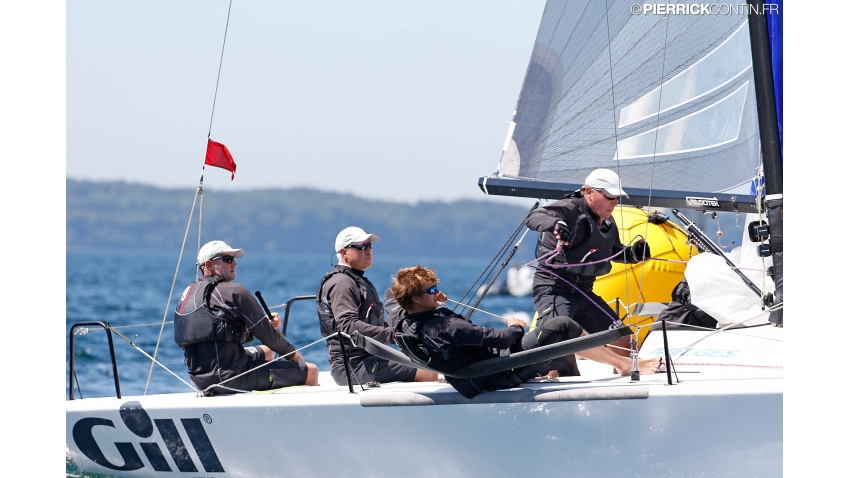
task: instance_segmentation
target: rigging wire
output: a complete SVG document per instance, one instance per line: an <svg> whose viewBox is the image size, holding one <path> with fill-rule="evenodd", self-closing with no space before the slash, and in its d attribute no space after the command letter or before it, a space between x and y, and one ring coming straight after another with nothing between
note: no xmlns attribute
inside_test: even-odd
<svg viewBox="0 0 850 478"><path fill-rule="evenodd" d="M647 209L651 208L652 196L654 189L654 176L656 160L658 137L658 131L660 123L661 101L663 96L664 76L664 72L666 65L666 54L668 42L669 26L670 14L665 17L665 32L664 43L665 47L663 48L661 69L659 83L659 95L656 116L655 134L652 160L650 164L650 175L649 190L647 204ZM638 284L638 290L642 292L645 272L646 261L641 261L640 270L640 278ZM644 239L648 245L649 225L651 223L647 220L645 224Z"/></svg>
<svg viewBox="0 0 850 478"><path fill-rule="evenodd" d="M524 232L519 240L515 245L510 255L507 260L503 262L501 268L493 275L496 270L495 265L504 258L507 253L510 244L514 242L524 226L524 217L523 219L507 240L475 281L470 286L461 298L459 302L451 301L461 305L467 306L463 302L480 281L481 285L489 281L485 291L480 294L475 305L477 306L483 298L489 288L507 264L523 240L527 231ZM539 200L532 206L531 211L537 208ZM470 307L470 315L475 307ZM456 312L457 305L452 309ZM470 296L470 304L472 301L472 296Z"/></svg>
<svg viewBox="0 0 850 478"><path fill-rule="evenodd" d="M276 362L300 351L317 344L337 337L338 336L342 336L351 340L351 337L347 334L338 331L326 337L323 337L317 340L278 357L270 361L265 362L253 368L249 369L244 372L216 384L211 385L205 389L201 393L210 391L211 389L220 387L235 391L246 393L251 391L240 390L223 386L223 384L245 375L259 369L267 366L272 363Z"/></svg>
<svg viewBox="0 0 850 478"><path fill-rule="evenodd" d="M609 76L611 87L612 113L613 117L613 128L615 144L615 154L616 166L618 178L620 178L619 145L617 126L617 119L615 93L615 84L613 76L613 58L611 42L610 19L609 15L610 9L608 0L606 0L606 21L607 47L609 63ZM629 295L629 275L624 273L625 289L625 294L628 301ZM624 225L624 215L620 206L620 223ZM624 260L624 269L628 269L628 264ZM626 309L626 316L630 317L629 311ZM622 186L622 179L620 179L620 189ZM631 325L629 322L625 325ZM633 341L633 333L631 336Z"/></svg>
<svg viewBox="0 0 850 478"><path fill-rule="evenodd" d="M162 325L157 340L151 365L145 385L143 395L146 395L150 382L156 361L156 357L161 341L163 331L179 270L180 265L185 248L189 230L198 196L201 196L199 213L198 230L198 250L200 250L201 233L203 200L203 184L206 161L202 166L202 171L199 183L192 206L180 253L171 288L166 304ZM210 137L214 114L222 66L230 15L232 7L232 0L230 0L228 10L220 56L220 60L215 88L210 121L208 132L208 146ZM196 267L195 271L197 280L198 271Z"/></svg>
<svg viewBox="0 0 850 478"><path fill-rule="evenodd" d="M147 353L142 349L125 336L116 330L115 331L112 327L108 327L112 332L124 340L129 344L135 349L151 360L151 366L158 365L167 371L172 375L177 378L182 382L194 390L197 391L195 387L187 382L163 364Z"/></svg>
<svg viewBox="0 0 850 478"><path fill-rule="evenodd" d="M505 319L506 321L505 317L497 315L487 311L456 301L452 300L453 299L446 298L447 302L452 302L461 306L467 308L487 314L497 318Z"/></svg>
<svg viewBox="0 0 850 478"><path fill-rule="evenodd" d="M528 232L527 228L520 238L502 262L500 268L495 273L486 286L477 297L474 304L466 314L468 320L475 309L487 294L490 288L509 262L519 247Z"/></svg>
<svg viewBox="0 0 850 478"><path fill-rule="evenodd" d="M521 223L507 240L478 277L470 286L460 299L462 303L479 282L483 283L489 280L492 273L491 268L495 270L495 265L504 255L509 245L516 237L522 225Z"/></svg>
<svg viewBox="0 0 850 478"><path fill-rule="evenodd" d="M656 115L655 136L653 155L650 164L650 171L649 194L646 207L647 207L647 215L651 206L652 198L658 138L658 129L660 122L661 100L663 94L664 70L666 63L666 47L668 39L669 25L669 14L665 19L665 28L664 47L662 51L662 58L658 104ZM617 163L617 176L621 177L619 157L619 145L617 127L617 115L615 93L615 84L613 76L613 59L608 1L606 0L606 23L608 43L609 75L611 86L612 112L614 128L615 150L615 156ZM638 282L638 302L643 290L646 261L641 261ZM643 238L648 245L649 227L650 223L647 216ZM625 315L629 319L626 325L637 325L637 318L633 322L631 312L626 308ZM630 274L626 273L624 277L625 283L625 295L629 299L629 280ZM635 353L637 348L636 330L631 336L632 345ZM621 224L625 224L622 206L619 211ZM628 264L624 262L624 270L628 270Z"/></svg>
<svg viewBox="0 0 850 478"><path fill-rule="evenodd" d="M170 308L170 304L176 283L188 235L195 206L197 202L197 198L200 193L198 191L193 201L188 222L184 234L183 241L175 270L164 313L152 359L153 359L145 385L143 395L146 395L153 371L156 358L161 341L162 336Z"/></svg>

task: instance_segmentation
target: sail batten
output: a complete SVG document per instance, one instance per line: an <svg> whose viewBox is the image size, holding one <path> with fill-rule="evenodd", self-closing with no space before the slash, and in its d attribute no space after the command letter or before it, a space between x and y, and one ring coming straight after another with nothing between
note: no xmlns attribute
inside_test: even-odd
<svg viewBox="0 0 850 478"><path fill-rule="evenodd" d="M580 185L589 172L599 167L617 171L626 190L666 191L663 195L700 195L709 197L720 192L733 192L737 203L754 203L747 186L757 176L760 163L759 134L749 34L746 15L661 15L632 13L632 3L621 1L568 0L547 3L498 170L498 181L488 181L488 194L517 195L517 190L526 190L531 197L547 197L534 189L554 191Z"/></svg>

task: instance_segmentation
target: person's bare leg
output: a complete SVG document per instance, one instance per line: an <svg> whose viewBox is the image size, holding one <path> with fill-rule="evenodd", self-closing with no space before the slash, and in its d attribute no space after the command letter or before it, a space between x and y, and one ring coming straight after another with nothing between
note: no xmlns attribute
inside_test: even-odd
<svg viewBox="0 0 850 478"><path fill-rule="evenodd" d="M630 357L630 337L623 337L612 344L607 348L616 354L621 356Z"/></svg>
<svg viewBox="0 0 850 478"><path fill-rule="evenodd" d="M428 371L421 369L416 369L416 373L414 377L414 382L430 382L438 380L438 374L434 372Z"/></svg>
<svg viewBox="0 0 850 478"><path fill-rule="evenodd" d="M309 386L314 386L318 385L318 378L319 372L317 367L314 363L305 362L307 369L307 378L305 384Z"/></svg>
<svg viewBox="0 0 850 478"><path fill-rule="evenodd" d="M270 361L274 360L275 356L274 358L275 353L268 347L264 345L259 345L255 347L264 352L264 357L265 361Z"/></svg>
<svg viewBox="0 0 850 478"><path fill-rule="evenodd" d="M622 356L615 353L610 349L604 346L600 346L577 353L580 356L598 362L613 366L621 376L628 376L631 372L631 358L626 356ZM660 364L661 356L638 360L638 367L640 374L652 374L657 372ZM585 332L581 333L582 337L588 334ZM623 338L628 339L628 337Z"/></svg>

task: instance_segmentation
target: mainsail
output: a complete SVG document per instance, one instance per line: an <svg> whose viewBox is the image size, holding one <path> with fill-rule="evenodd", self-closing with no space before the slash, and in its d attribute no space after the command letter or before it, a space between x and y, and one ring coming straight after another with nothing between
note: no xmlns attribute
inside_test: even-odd
<svg viewBox="0 0 850 478"><path fill-rule="evenodd" d="M623 204L755 212L752 183L760 175L761 153L747 4L722 4L729 12L693 12L690 4L663 5L620 1L574 0L550 2L546 6L497 173L478 180L485 193L555 199L579 188L591 170L604 167L617 171L631 197ZM656 7L666 7L663 15Z"/></svg>

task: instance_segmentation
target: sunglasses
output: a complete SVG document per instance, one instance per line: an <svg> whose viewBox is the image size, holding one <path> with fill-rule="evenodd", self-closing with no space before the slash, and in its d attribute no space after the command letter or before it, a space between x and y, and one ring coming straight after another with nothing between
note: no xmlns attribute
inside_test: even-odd
<svg viewBox="0 0 850 478"><path fill-rule="evenodd" d="M346 248L357 249L355 250L362 251L373 248L372 247L372 243L370 242L365 242L367 243L359 244L351 244L351 245L344 247Z"/></svg>
<svg viewBox="0 0 850 478"><path fill-rule="evenodd" d="M422 294L426 294L433 295L439 292L439 291L436 284L435 285L423 291L421 291Z"/></svg>
<svg viewBox="0 0 850 478"><path fill-rule="evenodd" d="M235 256L225 255L220 255L222 256L213 257L211 260L221 259L223 262L229 264L233 262L235 258Z"/></svg>
<svg viewBox="0 0 850 478"><path fill-rule="evenodd" d="M595 191L599 192L606 200L611 201L618 201L619 199L619 197L611 197L605 194L602 190L598 189L595 189Z"/></svg>

